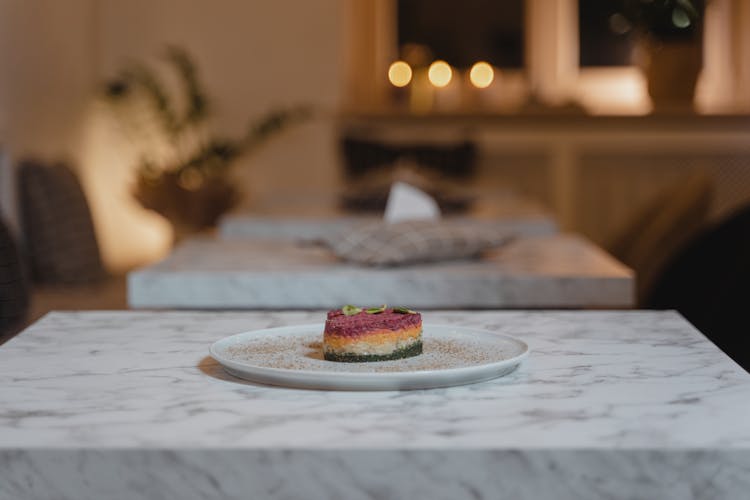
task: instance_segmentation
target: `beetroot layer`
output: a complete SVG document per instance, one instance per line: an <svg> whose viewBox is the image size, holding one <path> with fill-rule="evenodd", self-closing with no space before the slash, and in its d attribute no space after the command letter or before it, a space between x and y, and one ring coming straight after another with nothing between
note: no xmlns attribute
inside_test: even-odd
<svg viewBox="0 0 750 500"><path fill-rule="evenodd" d="M329 311L325 326L325 333L340 336L358 336L371 331L394 330L400 330L406 328L410 328L421 324L421 316L419 313L409 314L395 313L392 309L386 309L384 312L376 314L369 314L364 311L354 315L348 316L344 315L341 310Z"/></svg>

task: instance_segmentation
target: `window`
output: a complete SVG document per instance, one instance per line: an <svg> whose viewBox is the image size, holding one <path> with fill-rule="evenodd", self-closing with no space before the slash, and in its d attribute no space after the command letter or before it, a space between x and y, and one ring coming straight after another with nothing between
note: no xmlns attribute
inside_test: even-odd
<svg viewBox="0 0 750 500"><path fill-rule="evenodd" d="M501 2L494 0L398 0L398 44L403 58L404 46L415 44L426 47L431 53L433 59L441 59L458 68L468 68L478 61L485 61L496 67L507 68L522 68L524 63L524 0L505 0Z"/></svg>
<svg viewBox="0 0 750 500"><path fill-rule="evenodd" d="M593 114L644 114L651 109L646 77L635 61L636 35L615 14L623 5L641 0L404 0L359 0L348 4L353 19L347 78L349 101L355 109L380 111L394 105L396 95L402 98L410 87L395 92L388 79L389 65L398 58L406 58L402 50L409 45L427 48L428 60L445 59L460 71L451 88L438 91L444 105L440 110L466 112L473 106L486 112L516 112L534 95L532 102L550 106L576 104ZM704 62L696 93L696 108L702 112L739 112L750 108L750 0L712 0L706 4L702 30ZM466 87L468 67L477 60L487 60L498 70L492 87L477 90ZM665 22L659 29L672 29L673 18L669 17Z"/></svg>
<svg viewBox="0 0 750 500"><path fill-rule="evenodd" d="M579 30L579 63L581 67L627 66L632 64L631 56L634 46L634 38L631 24L623 14L626 0L579 0L578 16Z"/></svg>

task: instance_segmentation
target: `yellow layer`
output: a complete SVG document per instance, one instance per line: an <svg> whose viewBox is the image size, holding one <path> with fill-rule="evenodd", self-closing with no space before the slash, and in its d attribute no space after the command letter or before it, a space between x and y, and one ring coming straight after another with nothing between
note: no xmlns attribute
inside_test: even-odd
<svg viewBox="0 0 750 500"><path fill-rule="evenodd" d="M358 352L357 346L380 346L401 344L405 343L410 344L417 340L421 337L422 329L420 325L395 331L391 330L383 330L362 335L355 337L350 337L330 335L324 335L324 348L329 351Z"/></svg>

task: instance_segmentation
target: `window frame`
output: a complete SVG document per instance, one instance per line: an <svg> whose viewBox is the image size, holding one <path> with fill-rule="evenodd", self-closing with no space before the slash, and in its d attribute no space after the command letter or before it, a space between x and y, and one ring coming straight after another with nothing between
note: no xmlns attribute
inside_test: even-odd
<svg viewBox="0 0 750 500"><path fill-rule="evenodd" d="M592 115L648 114L652 109L645 76L639 66L579 67L578 0L525 0L525 67L520 70L503 70L501 76L508 86L496 89L497 98L487 98L490 110L499 114L518 111L532 93L538 101L552 107L573 103ZM750 31L742 28L750 24L750 0L710 0L706 8L704 35L704 66L696 88L695 110L700 113L733 113L750 111ZM386 77L389 64L398 57L396 11L396 0L361 0L357 2L347 2L349 25L349 47L346 57L347 91L346 108L362 112L393 108L393 90ZM457 107L451 111L464 114L472 109Z"/></svg>

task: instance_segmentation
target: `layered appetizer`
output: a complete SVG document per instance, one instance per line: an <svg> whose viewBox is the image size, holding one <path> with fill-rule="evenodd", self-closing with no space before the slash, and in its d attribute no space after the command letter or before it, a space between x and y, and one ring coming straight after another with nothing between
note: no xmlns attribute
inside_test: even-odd
<svg viewBox="0 0 750 500"><path fill-rule="evenodd" d="M324 331L323 348L325 360L344 362L367 362L392 360L416 356L422 353L422 319L419 313L403 307L388 308L384 305L376 308L361 308L354 306L348 306L328 312Z"/></svg>

